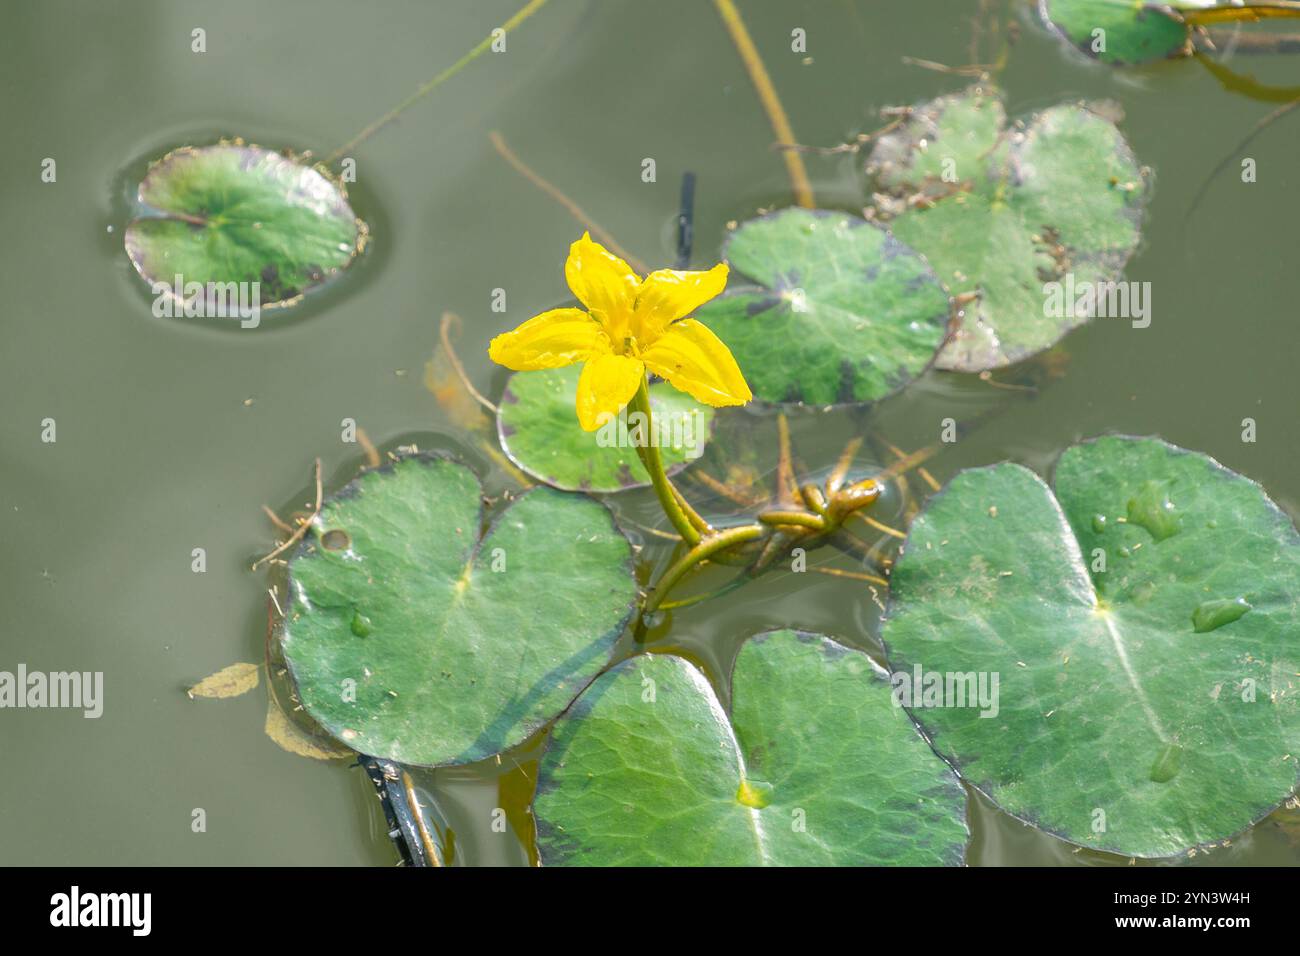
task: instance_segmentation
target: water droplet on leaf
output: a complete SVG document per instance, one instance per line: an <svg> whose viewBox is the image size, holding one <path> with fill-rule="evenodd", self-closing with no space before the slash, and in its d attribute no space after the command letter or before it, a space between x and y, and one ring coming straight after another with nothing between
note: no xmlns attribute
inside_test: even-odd
<svg viewBox="0 0 1300 956"><path fill-rule="evenodd" d="M1239 619L1253 608L1243 597L1226 599L1217 599L1204 602L1193 611L1192 618L1194 632L1199 633L1209 632Z"/></svg>
<svg viewBox="0 0 1300 956"><path fill-rule="evenodd" d="M737 801L743 805L755 809L762 809L769 805L774 789L772 785L761 781L742 780L736 795Z"/></svg>
<svg viewBox="0 0 1300 956"><path fill-rule="evenodd" d="M1158 754L1150 772L1150 778L1153 782L1162 783L1167 782L1176 776L1181 767L1183 751L1181 747L1174 743L1167 743Z"/></svg>
<svg viewBox="0 0 1300 956"><path fill-rule="evenodd" d="M1179 518L1175 512L1175 506L1169 499L1166 482L1156 481L1146 481L1135 495L1127 501L1127 518L1129 523L1142 527L1150 533L1155 540L1161 541L1179 532Z"/></svg>
<svg viewBox="0 0 1300 956"><path fill-rule="evenodd" d="M359 637L367 637L372 633L373 629L372 621L366 616L357 611L355 611L351 623L351 630L353 634Z"/></svg>

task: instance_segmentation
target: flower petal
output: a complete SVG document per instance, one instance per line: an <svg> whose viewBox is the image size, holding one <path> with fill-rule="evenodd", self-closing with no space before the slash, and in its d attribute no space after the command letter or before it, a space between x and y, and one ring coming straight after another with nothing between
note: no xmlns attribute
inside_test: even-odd
<svg viewBox="0 0 1300 956"><path fill-rule="evenodd" d="M585 364L578 382L576 408L580 424L585 431L595 431L610 417L615 416L632 399L645 375L645 367L641 361L622 355L605 354L594 357Z"/></svg>
<svg viewBox="0 0 1300 956"><path fill-rule="evenodd" d="M698 307L721 293L726 285L730 269L724 262L706 271L659 270L650 274L641 285L637 300L634 334L642 345L650 344L673 323L690 315Z"/></svg>
<svg viewBox="0 0 1300 956"><path fill-rule="evenodd" d="M526 321L512 331L496 336L489 345L489 356L494 362L518 371L555 368L585 360L592 355L610 351L610 344L600 325L581 309L563 308L545 312Z"/></svg>
<svg viewBox="0 0 1300 956"><path fill-rule="evenodd" d="M650 370L699 401L712 406L743 405L752 399L752 394L735 360L726 345L708 327L693 319L686 319L675 323L648 349L641 353L641 358Z"/></svg>
<svg viewBox="0 0 1300 956"><path fill-rule="evenodd" d="M621 344L640 286L640 279L624 261L591 239L585 231L582 238L572 244L565 266L566 281L573 293L605 328L612 341Z"/></svg>

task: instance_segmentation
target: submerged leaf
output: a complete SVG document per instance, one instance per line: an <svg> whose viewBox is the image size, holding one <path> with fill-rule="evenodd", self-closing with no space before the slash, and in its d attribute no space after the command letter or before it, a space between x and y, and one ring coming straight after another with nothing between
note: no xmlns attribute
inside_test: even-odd
<svg viewBox="0 0 1300 956"><path fill-rule="evenodd" d="M175 149L152 166L138 188L138 202L149 211L128 223L123 241L136 271L148 282L166 287L174 301L179 283L181 300L191 300L202 286L200 305L209 316L232 295L237 304L241 293L251 301L254 291L261 307L287 303L338 275L361 249L367 230L354 214L341 186L318 171L268 149L235 143Z"/></svg>
<svg viewBox="0 0 1300 956"><path fill-rule="evenodd" d="M239 662L228 666L203 679L188 689L187 694L191 699L196 698L223 699L239 696L258 686L260 675L261 665L255 663Z"/></svg>
<svg viewBox="0 0 1300 956"><path fill-rule="evenodd" d="M867 162L878 217L888 220L893 234L923 254L954 295L971 295L959 327L938 356L938 367L971 373L1006 366L1043 350L1111 304L1105 284L1117 278L1137 245L1148 188L1143 174L1115 123L1084 105L1058 105L1034 115L1022 126L1004 127L1005 113L996 92L977 87L920 105L899 129L879 138ZM1136 307L1125 287L1123 301L1131 310ZM1084 293L1101 288L1101 302Z"/></svg>
<svg viewBox="0 0 1300 956"><path fill-rule="evenodd" d="M541 860L546 865L932 865L961 863L967 836L964 793L952 771L937 758L891 695L891 687L866 655L821 636L785 630L751 637L742 648L732 677L732 714L728 716L704 674L680 657L653 654L633 657L599 677L555 726L540 765L534 808Z"/></svg>
<svg viewBox="0 0 1300 956"><path fill-rule="evenodd" d="M1088 55L1111 65L1132 65L1166 57L1186 56L1191 50L1188 25L1168 5L1131 0L1040 0L1040 10L1045 20L1074 45ZM1196 6L1195 0L1183 0L1175 6ZM1206 6L1216 0L1202 0Z"/></svg>
<svg viewBox="0 0 1300 956"><path fill-rule="evenodd" d="M480 538L482 490L476 476L462 464L441 458L413 457L364 473L324 503L313 535L289 562L289 592L294 598L284 627L283 650L305 710L330 733L355 750L405 763L430 766L473 762L519 744L559 713L605 665L612 645L633 610L636 591L631 572L631 547L603 506L589 498L540 487L517 498Z"/></svg>
<svg viewBox="0 0 1300 956"><path fill-rule="evenodd" d="M353 750L340 746L332 741L311 735L285 714L275 700L272 698L268 700L268 708L264 727L264 731L269 738L287 752L300 756L321 760L342 759L356 755Z"/></svg>
<svg viewBox="0 0 1300 956"><path fill-rule="evenodd" d="M991 720L971 709L923 702L912 709L937 751L1010 814L1080 844L1131 856L1164 857L1231 836L1271 812L1294 789L1300 738L1300 534L1258 486L1205 456L1152 439L1109 437L1071 447L1055 466L1054 491L1031 471L1010 462L962 472L916 517L891 578L891 602L883 636L896 671L944 675L997 674L1001 707ZM1163 513L1160 522L1134 521L1134 504Z"/></svg>
<svg viewBox="0 0 1300 956"><path fill-rule="evenodd" d="M569 367L513 374L509 380L498 410L498 431L503 449L513 462L534 478L560 489L609 492L649 485L650 479L640 460L630 431L639 437L643 423L628 411L593 432L584 431L573 413L580 367ZM671 474L702 454L710 436L714 410L663 382L649 386L653 427L664 465Z"/></svg>
<svg viewBox="0 0 1300 956"><path fill-rule="evenodd" d="M450 422L456 426L470 432L485 432L487 420L484 413L484 408L465 388L451 362L442 351L438 350L426 361L423 380L426 388L433 396Z"/></svg>
<svg viewBox="0 0 1300 956"><path fill-rule="evenodd" d="M799 402L818 405L872 402L890 395L928 367L944 337L949 314L949 296L923 259L879 227L845 213L790 208L743 223L729 238L723 254L733 268L758 284L747 289L737 282L727 294L697 309L696 318L710 327L730 348L757 398L770 403Z"/></svg>

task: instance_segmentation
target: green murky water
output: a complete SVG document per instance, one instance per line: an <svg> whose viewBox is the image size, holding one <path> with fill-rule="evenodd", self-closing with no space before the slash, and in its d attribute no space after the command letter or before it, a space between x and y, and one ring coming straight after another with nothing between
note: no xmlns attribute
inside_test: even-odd
<svg viewBox="0 0 1300 956"><path fill-rule="evenodd" d="M353 474L361 455L340 440L341 420L353 417L384 447L455 443L458 430L422 383L444 309L464 317L461 350L475 382L497 395L505 372L488 366L483 346L494 333L567 298L559 263L577 228L566 212L503 163L487 139L493 129L637 256L656 265L670 261L680 173L698 174L696 262L713 261L727 222L790 201L784 169L743 68L710 3L555 0L510 38L508 54L483 58L358 150L354 205L374 231L370 251L350 276L287 316L268 315L257 332L217 331L197 321L157 319L120 246L130 191L149 160L176 145L238 134L255 143L328 152L467 49L516 8L516 1L415 3L83 2L7 5L0 40L3 345L0 350L1 667L105 672L105 715L90 721L74 710L0 713L0 860L7 863L200 863L391 864L395 859L368 783L357 769L290 756L263 735L264 692L226 701L190 702L182 689L232 661L261 659L268 579L247 567L273 541L260 504L288 511L308 498L311 459L321 455L331 487ZM1232 94L1191 61L1120 73L1075 58L1016 4L1018 40L1002 78L1012 115L1078 96L1117 100L1135 153L1157 173L1144 244L1126 273L1153 288L1151 328L1102 319L1066 338L1055 376L1036 394L997 389L973 377L934 373L868 413L791 416L800 458L821 465L866 427L909 450L935 441L944 417L977 424L930 466L941 482L963 467L1011 458L1043 471L1073 440L1103 432L1157 433L1256 479L1293 515L1300 500L1293 363L1298 339L1285 259L1299 202L1293 118L1251 143L1260 181L1244 186L1229 165L1189 223L1190 196L1271 105ZM942 0L849 3L746 0L742 8L802 142L829 146L880 125L877 110L959 88L963 80L903 63L902 56L965 64L979 4ZM872 647L880 609L866 585L825 575L778 575L699 608L681 610L641 638L724 672L744 635L793 623ZM488 764L418 776L433 823L452 830L458 863L526 862L534 743ZM1122 863L1029 829L972 794L972 864ZM1300 826L1272 818L1200 863L1300 864ZM820 204L851 205L857 157L808 157ZM742 412L735 425L755 442L758 463L774 461L775 419ZM661 520L649 493L616 499L622 516L650 526ZM1265 57L1240 65L1265 82L1286 83L1294 61ZM510 481L481 456L466 452L498 491ZM792 28L806 29L810 62L788 50ZM507 315L489 311L494 288L507 290ZM193 548L206 548L208 572L191 573ZM207 53L190 52L193 28L207 30ZM57 159L57 182L40 182L43 158ZM1258 421L1258 442L1240 441L1244 417ZM57 443L40 442L44 418L57 420ZM658 182L641 182L643 158L655 158ZM194 808L206 810L207 833L190 831ZM896 495L874 513L901 521ZM646 561L663 561L662 543L647 538Z"/></svg>

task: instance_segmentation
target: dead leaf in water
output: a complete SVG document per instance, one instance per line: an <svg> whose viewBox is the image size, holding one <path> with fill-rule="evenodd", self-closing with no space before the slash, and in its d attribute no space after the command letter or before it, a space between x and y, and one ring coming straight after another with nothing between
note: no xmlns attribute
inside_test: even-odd
<svg viewBox="0 0 1300 956"><path fill-rule="evenodd" d="M238 662L222 669L198 682L187 690L187 695L191 698L224 699L239 696L258 686L260 675L260 665L255 663Z"/></svg>

